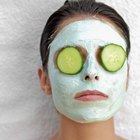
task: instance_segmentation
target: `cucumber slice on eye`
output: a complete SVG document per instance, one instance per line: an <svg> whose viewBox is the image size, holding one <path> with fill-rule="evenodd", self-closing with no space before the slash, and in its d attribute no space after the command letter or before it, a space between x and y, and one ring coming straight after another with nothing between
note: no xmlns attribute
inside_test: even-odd
<svg viewBox="0 0 140 140"><path fill-rule="evenodd" d="M64 48L58 53L56 60L56 63L58 68L62 73L72 75L76 74L80 72L83 66L83 58L79 50L77 50L79 49L72 46L69 46Z"/></svg>
<svg viewBox="0 0 140 140"><path fill-rule="evenodd" d="M120 46L115 44L108 44L110 45L106 45L102 50L100 56L102 64L105 70L109 71L110 72L115 72L121 69L124 64L126 57L126 53L124 49L122 49L124 48Z"/></svg>

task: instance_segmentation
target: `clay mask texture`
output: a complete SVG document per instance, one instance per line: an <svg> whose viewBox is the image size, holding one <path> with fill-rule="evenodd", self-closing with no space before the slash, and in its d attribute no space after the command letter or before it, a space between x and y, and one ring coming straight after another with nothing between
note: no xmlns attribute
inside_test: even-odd
<svg viewBox="0 0 140 140"><path fill-rule="evenodd" d="M110 24L99 20L90 19L83 20L73 22L65 26L57 35L53 41L50 45L50 51L48 63L48 70L52 91L53 100L57 110L62 114L71 119L77 122L82 123L86 123L106 120L114 116L114 115L120 108L123 102L126 90L127 72L127 58L122 68L118 72L113 73L106 71L98 61L96 56L97 50L103 47L108 44L113 43L122 46L126 52L126 43L124 39L114 27ZM56 52L67 45L75 46L79 46L85 49L87 53L87 56L82 69L80 73L73 75L69 75L61 73L56 66L54 58ZM96 101L89 101L85 102L83 101L75 100L74 97L77 93L86 90L97 90L104 93L109 96L106 100ZM95 73L99 76L99 80L84 80L85 74L95 74Z"/></svg>

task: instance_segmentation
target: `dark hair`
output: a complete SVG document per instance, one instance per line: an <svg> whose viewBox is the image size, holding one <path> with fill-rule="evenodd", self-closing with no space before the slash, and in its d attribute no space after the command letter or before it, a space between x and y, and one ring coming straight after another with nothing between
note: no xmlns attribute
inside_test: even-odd
<svg viewBox="0 0 140 140"><path fill-rule="evenodd" d="M66 0L66 1L62 7L61 7L50 16L46 24L41 37L40 46L41 59L42 59L43 70L46 71L47 69L47 65L49 53L49 45L53 40L55 38L57 29L60 24L61 23L65 20L76 16L83 15L96 16L101 17L99 16L104 17L107 19L108 19L114 23L121 32L125 39L127 44L127 57L128 57L130 50L130 40L129 29L126 23L122 17L111 7L103 3L99 2L95 2L95 0L80 0L70 1Z"/></svg>

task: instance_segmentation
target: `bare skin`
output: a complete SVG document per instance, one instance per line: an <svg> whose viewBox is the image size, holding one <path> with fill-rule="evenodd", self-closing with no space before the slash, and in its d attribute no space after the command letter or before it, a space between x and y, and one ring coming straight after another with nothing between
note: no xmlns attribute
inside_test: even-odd
<svg viewBox="0 0 140 140"><path fill-rule="evenodd" d="M114 133L114 126L113 119L110 119L106 121L100 122L96 122L92 123L84 124L77 123L69 119L62 115L61 118L61 128L60 130L51 140L83 140L124 140L124 139L118 136Z"/></svg>
<svg viewBox="0 0 140 140"><path fill-rule="evenodd" d="M60 129L56 135L52 138L49 140L126 140L115 134L113 118L110 119L105 121L95 122L91 123L87 123L83 124L75 122L66 117L61 114L59 115L61 115L60 128ZM44 73L42 68L40 67L38 70L38 74L40 81L40 85L42 89L47 95L51 95L52 94L51 89L51 85L48 77L49 77L47 73ZM77 16L63 21L56 32L59 32L62 28L68 24L77 20L85 19L86 18L87 20L87 16L83 15L82 17L81 14L78 18ZM109 22L115 27L115 25L106 19L104 19L101 17L96 19L100 19ZM128 79L126 85L126 91L128 87ZM129 73L129 64L128 66L128 75ZM89 17L92 18L94 17ZM117 30L117 27L116 28ZM119 30L118 31L119 33ZM129 78L129 75L128 76Z"/></svg>

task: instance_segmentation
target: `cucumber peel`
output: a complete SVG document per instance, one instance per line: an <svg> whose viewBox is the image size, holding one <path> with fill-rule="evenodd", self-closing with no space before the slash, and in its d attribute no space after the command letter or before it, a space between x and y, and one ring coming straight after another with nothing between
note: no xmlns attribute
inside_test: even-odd
<svg viewBox="0 0 140 140"><path fill-rule="evenodd" d="M100 56L101 61L102 65L104 68L106 70L110 72L115 72L121 69L124 64L126 57L126 53L123 47L115 44L108 44L110 45L106 45L102 50Z"/></svg>
<svg viewBox="0 0 140 140"><path fill-rule="evenodd" d="M83 66L83 58L78 48L72 46L68 46L64 48L60 50L60 51L57 56L56 61L57 66L60 71L65 74L73 75L78 73L82 70Z"/></svg>

